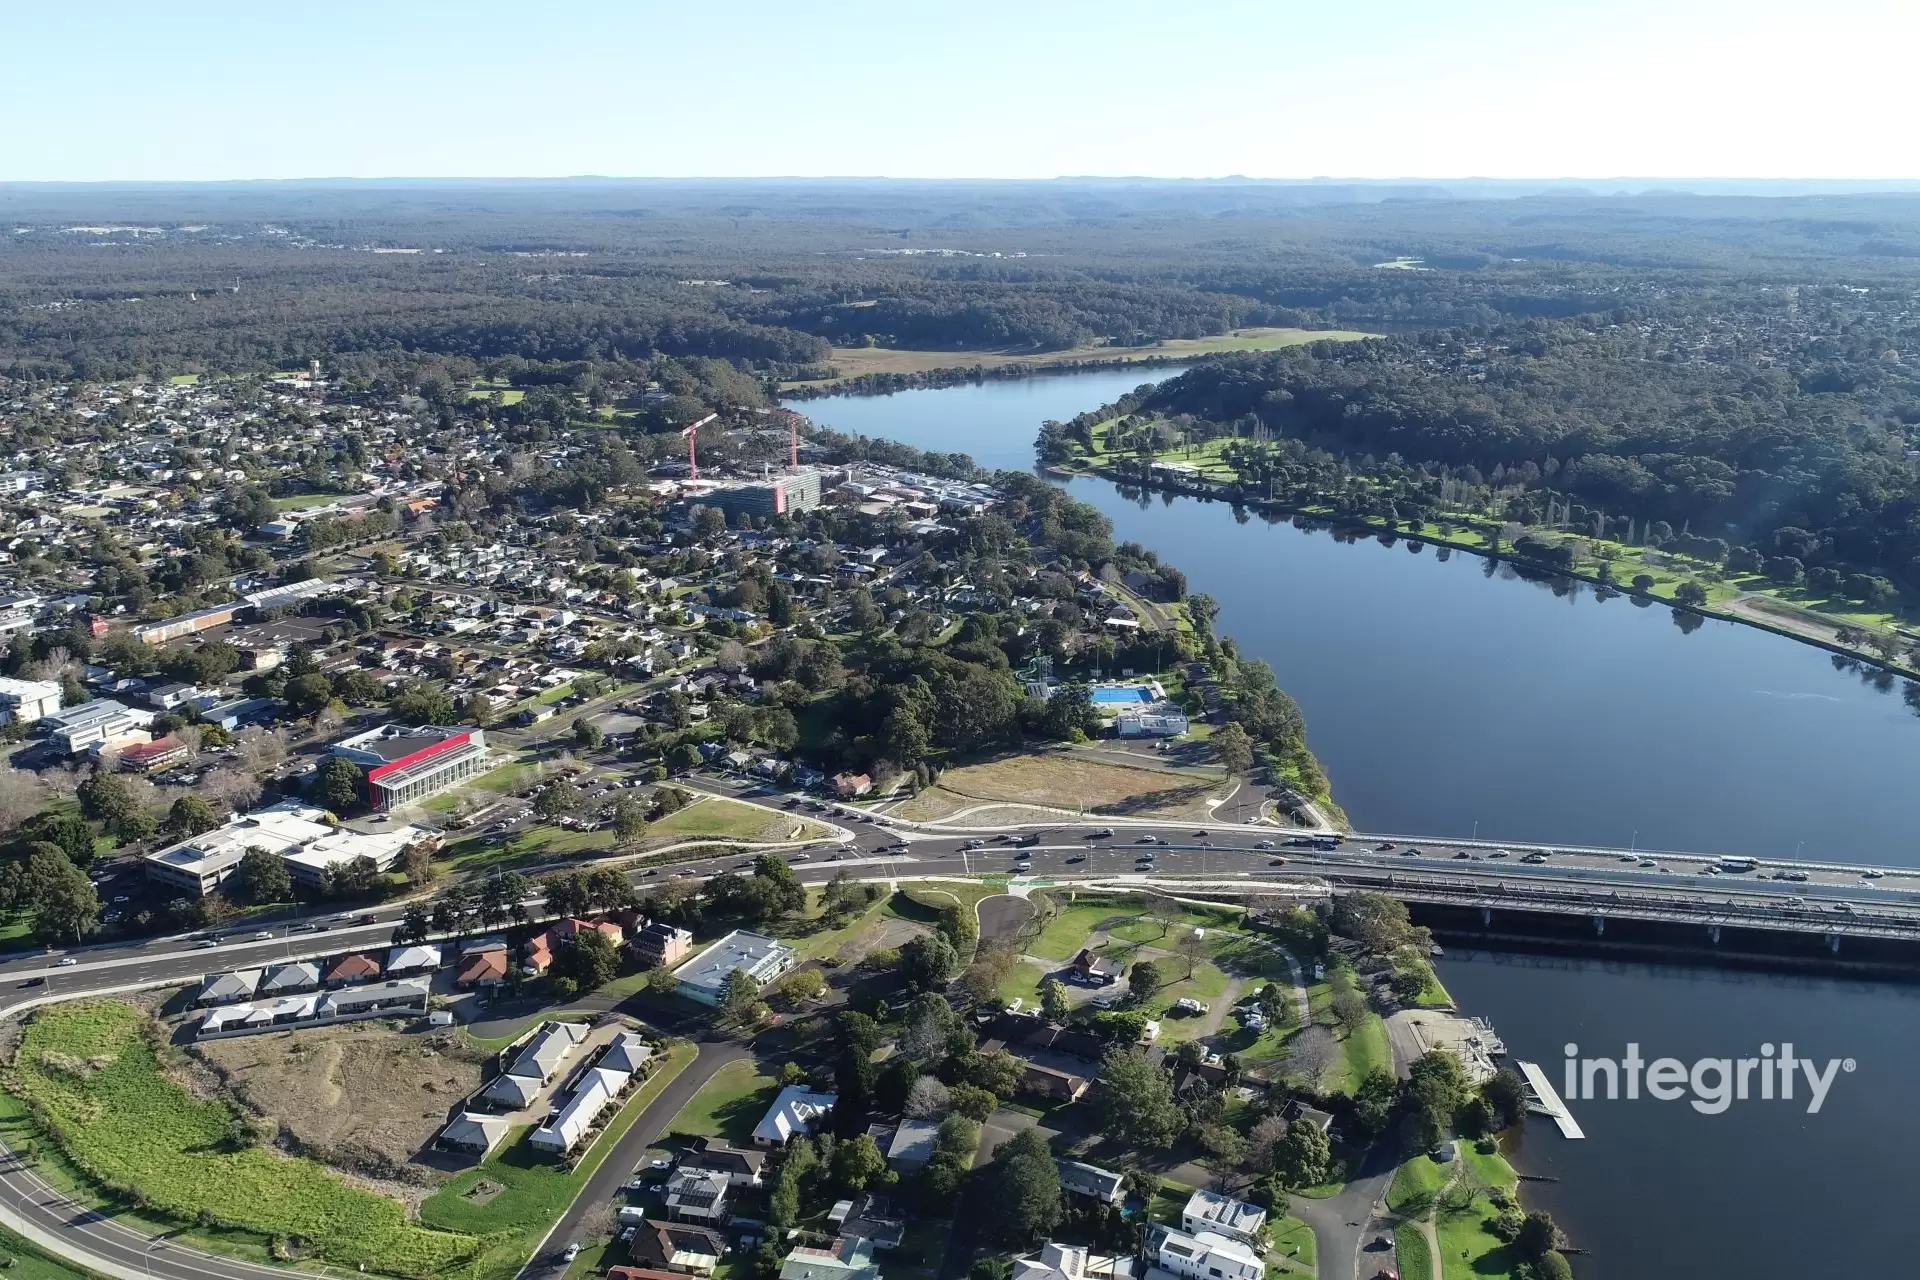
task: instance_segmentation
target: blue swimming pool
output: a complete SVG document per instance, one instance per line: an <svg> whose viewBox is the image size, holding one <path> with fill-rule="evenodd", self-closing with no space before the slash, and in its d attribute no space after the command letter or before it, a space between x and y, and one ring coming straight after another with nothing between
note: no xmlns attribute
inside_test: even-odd
<svg viewBox="0 0 1920 1280"><path fill-rule="evenodd" d="M1142 686L1096 688L1091 691L1091 701L1096 704L1107 705L1146 703L1153 701L1152 692Z"/></svg>

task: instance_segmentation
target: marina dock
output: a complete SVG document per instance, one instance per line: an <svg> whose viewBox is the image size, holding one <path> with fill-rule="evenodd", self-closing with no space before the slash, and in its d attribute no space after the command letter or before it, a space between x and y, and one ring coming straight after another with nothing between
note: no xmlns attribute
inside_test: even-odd
<svg viewBox="0 0 1920 1280"><path fill-rule="evenodd" d="M1526 1081L1533 1096L1531 1109L1554 1120L1564 1137L1570 1140L1584 1139L1585 1134L1540 1067L1534 1063L1521 1061L1516 1064Z"/></svg>

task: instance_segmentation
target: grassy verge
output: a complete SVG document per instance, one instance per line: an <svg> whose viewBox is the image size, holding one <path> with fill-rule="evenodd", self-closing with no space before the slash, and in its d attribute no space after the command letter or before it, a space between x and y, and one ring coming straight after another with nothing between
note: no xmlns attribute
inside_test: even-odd
<svg viewBox="0 0 1920 1280"><path fill-rule="evenodd" d="M1309 1268L1314 1267L1316 1262L1316 1242L1311 1228L1301 1220L1291 1217L1284 1217L1269 1227L1269 1238L1273 1252L1296 1261Z"/></svg>
<svg viewBox="0 0 1920 1280"><path fill-rule="evenodd" d="M1430 1250L1423 1231L1415 1224L1401 1224L1394 1231L1396 1255L1400 1280L1433 1280L1433 1265Z"/></svg>
<svg viewBox="0 0 1920 1280"><path fill-rule="evenodd" d="M1396 1171L1387 1195L1387 1206L1394 1213L1408 1217L1425 1217L1434 1206L1440 1191L1446 1184L1450 1175L1450 1165L1433 1159L1423 1152L1404 1162Z"/></svg>
<svg viewBox="0 0 1920 1280"><path fill-rule="evenodd" d="M447 1270L471 1258L479 1244L472 1236L424 1229L408 1223L399 1201L359 1189L315 1162L282 1157L259 1145L240 1117L220 1102L195 1100L162 1073L145 1014L126 1004L104 1001L57 1006L37 1015L26 1029L10 1086L36 1107L41 1129L73 1168L112 1193L139 1197L145 1210L177 1222L214 1224L266 1237L303 1239L313 1257L349 1267L366 1264L394 1274L424 1276Z"/></svg>
<svg viewBox="0 0 1920 1280"><path fill-rule="evenodd" d="M774 1079L760 1073L754 1061L746 1059L723 1066L688 1102L668 1126L670 1132L692 1136L720 1137L732 1145L744 1147L751 1145L753 1129L772 1101L778 1087Z"/></svg>
<svg viewBox="0 0 1920 1280"><path fill-rule="evenodd" d="M517 1274L544 1235L575 1200L595 1171L655 1098L695 1058L698 1048L689 1042L673 1043L649 1079L623 1104L622 1109L572 1170L531 1150L523 1140L525 1130L516 1130L496 1153L473 1169L457 1176L421 1205L420 1220L429 1227L487 1235L487 1246L468 1272L473 1280L503 1280ZM469 1194L483 1181L503 1188L482 1205Z"/></svg>
<svg viewBox="0 0 1920 1280"><path fill-rule="evenodd" d="M4 1270L8 1280L98 1280L97 1273L65 1263L43 1252L26 1239L0 1227L0 1270Z"/></svg>

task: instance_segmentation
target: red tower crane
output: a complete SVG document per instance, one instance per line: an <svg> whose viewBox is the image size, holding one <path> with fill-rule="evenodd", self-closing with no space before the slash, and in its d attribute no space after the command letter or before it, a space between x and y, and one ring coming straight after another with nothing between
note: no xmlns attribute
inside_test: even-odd
<svg viewBox="0 0 1920 1280"><path fill-rule="evenodd" d="M690 474L691 479L698 479L697 459L695 449L696 434L698 429L717 418L717 413L710 414L684 428L682 433L688 442Z"/></svg>
<svg viewBox="0 0 1920 1280"><path fill-rule="evenodd" d="M802 415L790 410L782 409L777 411L788 421L790 437L790 467L795 469L799 467L797 427Z"/></svg>

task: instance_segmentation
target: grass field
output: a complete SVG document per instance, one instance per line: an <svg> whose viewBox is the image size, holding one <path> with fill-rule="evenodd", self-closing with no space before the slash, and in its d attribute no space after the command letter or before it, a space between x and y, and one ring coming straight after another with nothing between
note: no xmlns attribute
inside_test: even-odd
<svg viewBox="0 0 1920 1280"><path fill-rule="evenodd" d="M816 823L724 799L700 799L646 827L646 838L716 839L749 842L778 842L824 835L826 830Z"/></svg>
<svg viewBox="0 0 1920 1280"><path fill-rule="evenodd" d="M1377 336L1354 331L1281 328L1248 328L1196 339L1170 339L1155 345L1139 347L1085 346L1049 352L993 351L949 351L855 347L834 348L831 359L837 378L823 382L789 383L787 387L823 385L861 375L885 373L910 374L953 368L1025 366L1039 368L1091 360L1122 361L1181 358L1235 351L1268 350L1318 341L1348 341Z"/></svg>
<svg viewBox="0 0 1920 1280"><path fill-rule="evenodd" d="M753 1130L778 1091L777 1081L759 1072L753 1060L747 1059L728 1064L720 1069L685 1106L669 1125L669 1132L694 1136L718 1137L735 1146L751 1146Z"/></svg>
<svg viewBox="0 0 1920 1280"><path fill-rule="evenodd" d="M274 506L281 511L289 511L304 510L327 505L339 501L341 496L337 494L316 493L285 496L272 499Z"/></svg>
<svg viewBox="0 0 1920 1280"><path fill-rule="evenodd" d="M985 802L1024 804L1091 814L1176 817L1204 812L1204 799L1221 784L1166 772L1095 761L1064 752L1025 754L951 768L943 772L938 785L920 794L898 810L903 818L936 819Z"/></svg>
<svg viewBox="0 0 1920 1280"><path fill-rule="evenodd" d="M649 1079L625 1101L620 1112L571 1171L528 1148L522 1130L516 1130L496 1153L474 1169L459 1175L421 1205L420 1216L424 1225L486 1236L485 1249L461 1280L507 1280L518 1273L542 1237L580 1194L588 1180L650 1103L697 1056L696 1046L681 1041L672 1045ZM503 1188L484 1204L477 1204L468 1194L483 1181Z"/></svg>
<svg viewBox="0 0 1920 1280"><path fill-rule="evenodd" d="M1424 1233L1417 1224L1403 1224L1396 1227L1394 1233L1396 1256L1400 1280L1432 1280L1433 1270L1431 1253Z"/></svg>
<svg viewBox="0 0 1920 1280"><path fill-rule="evenodd" d="M1287 1216L1269 1225L1269 1238L1272 1250L1309 1268L1314 1267L1316 1260L1316 1240L1310 1227L1299 1219Z"/></svg>
<svg viewBox="0 0 1920 1280"><path fill-rule="evenodd" d="M1396 1171L1387 1195L1387 1207L1395 1213L1409 1217L1424 1217L1431 1211L1442 1188L1446 1185L1451 1172L1448 1164L1437 1161L1422 1152L1403 1163Z"/></svg>
<svg viewBox="0 0 1920 1280"><path fill-rule="evenodd" d="M148 1209L189 1224L202 1220L278 1237L300 1237L319 1258L351 1268L363 1264L409 1277L439 1274L473 1257L479 1242L469 1235L410 1226L398 1201L356 1188L313 1162L282 1157L252 1143L228 1106L195 1099L163 1076L147 1036L148 1020L140 1010L113 1001L62 1005L37 1015L24 1035L12 1086L39 1109L43 1128L74 1166L111 1192L138 1195Z"/></svg>
<svg viewBox="0 0 1920 1280"><path fill-rule="evenodd" d="M1052 960L1070 960L1086 943L1095 926L1106 919L1136 915L1140 908L1119 905L1111 901L1083 901L1066 906L1044 925L1040 933L1027 948L1029 954Z"/></svg>
<svg viewBox="0 0 1920 1280"><path fill-rule="evenodd" d="M0 1268L10 1280L95 1280L95 1273L75 1268L42 1252L30 1242L10 1231L0 1228Z"/></svg>

